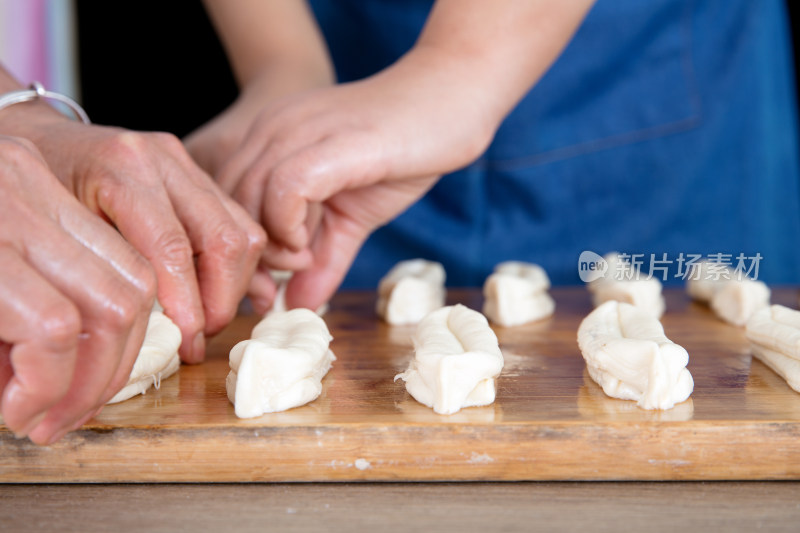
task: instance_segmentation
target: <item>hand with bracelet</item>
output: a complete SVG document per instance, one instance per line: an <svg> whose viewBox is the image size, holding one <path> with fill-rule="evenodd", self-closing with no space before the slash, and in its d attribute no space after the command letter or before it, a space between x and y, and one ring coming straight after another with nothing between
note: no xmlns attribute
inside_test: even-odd
<svg viewBox="0 0 800 533"><path fill-rule="evenodd" d="M253 286L268 285L266 267L298 269L286 291L288 305L316 308L335 292L368 234L400 214L433 186L440 175L468 165L485 150L503 119L557 57L591 6L592 1L556 2L533 0L490 2L482 0L437 0L417 43L404 57L377 74L355 82L299 92L276 101L265 97L257 115L237 129L241 142L221 166L217 163L209 168L220 185L266 228L273 254L267 255L254 279ZM231 2L207 0L206 5L221 35L247 98L262 82L258 72L268 73L289 51L297 49L280 41L280 27L314 27L313 22L289 24L263 2L252 0ZM302 61L326 56L324 49L289 61L298 69ZM302 18L302 8L295 7L295 19ZM266 31L263 26L279 28L276 32ZM318 36L305 42L322 42ZM261 311L271 303L261 301Z"/></svg>
<svg viewBox="0 0 800 533"><path fill-rule="evenodd" d="M54 285L67 305L45 307L54 325L64 322L70 326L55 330L56 344L71 345L66 360L75 360L75 373L59 372L61 381L70 378L70 392L50 408L39 429L29 427L33 420L20 410L21 396L13 392L35 373L24 361L25 335L42 327L31 321L26 334L0 330L0 340L5 351L2 385L6 385L1 409L7 424L16 431L32 435L39 442L48 442L96 412L126 381L107 369L129 371L141 343L143 307L152 306L153 276L157 282L156 293L168 316L180 327L183 339L180 351L182 361L192 363L203 361L206 336L220 331L234 316L264 247L264 233L237 204L228 198L192 160L176 137L159 133L137 133L116 128L90 125L68 119L39 98L28 102L10 105L0 110L0 135L25 138L37 148L38 173L52 173L63 185L38 187L42 200L38 207L83 246L59 255L61 241L55 230L48 232L36 225L19 232L29 221L24 215L13 220L13 210L3 209L3 242L21 251L18 255L36 275L52 282L52 276L62 276L65 283ZM24 310L37 304L23 300L36 297L15 293L0 313L0 323L24 324L38 315ZM20 92L21 86L4 70L0 72L0 92ZM25 275L4 265L4 279L9 291L23 281ZM33 388L24 396L31 405L44 405L45 389ZM96 274L98 261L119 272L107 280ZM53 251L41 254L36 264L27 249L35 246ZM57 372L43 366L46 353L33 363L41 373ZM83 231L65 228L65 224L75 224L80 215ZM25 203L11 195L5 201L17 203L24 214ZM98 365L104 369L86 373L86 368ZM133 261L138 266L133 269L120 266ZM65 195L78 199L68 203Z"/></svg>

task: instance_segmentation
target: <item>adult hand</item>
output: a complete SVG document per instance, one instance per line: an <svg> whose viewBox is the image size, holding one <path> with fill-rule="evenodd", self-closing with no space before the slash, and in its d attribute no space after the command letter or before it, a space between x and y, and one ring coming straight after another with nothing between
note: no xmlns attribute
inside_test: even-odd
<svg viewBox="0 0 800 533"><path fill-rule="evenodd" d="M155 294L156 280L151 265L115 231L78 202L48 169L41 156L29 141L0 136L0 263L3 273L0 279L0 409L6 426L20 436L26 435L39 444L51 443L95 414L126 382L141 345Z"/></svg>
<svg viewBox="0 0 800 533"><path fill-rule="evenodd" d="M274 104L261 113L237 153L215 176L226 191L230 191L267 230L273 245L282 245L296 255L276 254L268 258L276 268L287 268L289 260L311 260L310 266L294 276L287 289L288 304L315 308L334 292L367 234L405 209L433 184L437 176L465 165L479 156L502 120L559 55L594 0L555 2L547 0L509 0L501 3L482 0L437 0L414 48L391 67L363 81L313 92ZM285 23L305 20L305 28L315 28L308 13L302 17L303 2L291 3L293 17L263 8L278 4L244 0L232 7L230 2L206 0L240 79L246 82L261 64L275 62L275 57L291 57L298 41L292 36L296 25ZM259 25L268 19L275 31L265 32ZM314 36L319 31L305 31L304 36ZM260 271L253 284L266 277Z"/></svg>
<svg viewBox="0 0 800 533"><path fill-rule="evenodd" d="M208 175L195 164L176 137L162 133L137 133L116 128L85 125L59 118L28 122L26 137L33 140L54 172L82 203L114 225L119 231L153 266L158 282L158 298L168 315L180 328L183 338L180 353L183 362L194 363L204 360L205 337L221 330L235 315L239 301L244 296L265 244L265 234L243 209L221 192ZM274 291L274 286L262 284L262 289L269 298Z"/></svg>
<svg viewBox="0 0 800 533"><path fill-rule="evenodd" d="M263 224L271 241L295 254L311 253L311 264L296 273L287 287L288 305L316 308L334 293L368 234L409 207L433 185L440 174L466 165L485 149L496 127L488 107L474 104L483 100L480 88L457 83L464 77L459 71L467 66L421 49L377 75L362 81L304 93L274 104L260 113L239 149L217 175L218 184L244 206L251 216ZM271 268L290 268L279 254L271 259ZM256 282L267 274L259 271Z"/></svg>
<svg viewBox="0 0 800 533"><path fill-rule="evenodd" d="M265 70L259 78L251 82L232 105L217 117L188 136L184 141L187 150L197 163L209 174L216 175L242 143L260 111L287 96L313 88L333 85L332 69L291 67L279 66ZM311 264L310 253L293 253L268 241L259 266L260 274L254 277L250 286L249 294L256 309L263 312L270 308L274 293L274 282L266 273L271 267L294 271L306 268Z"/></svg>
<svg viewBox="0 0 800 533"><path fill-rule="evenodd" d="M201 168L211 175L216 175L228 160L237 150L250 129L256 116L266 107L288 96L309 90L334 85L332 66L323 62L321 66L296 64L286 65L280 64L263 69L256 78L249 81L235 102L219 115L187 136L184 141L187 150Z"/></svg>

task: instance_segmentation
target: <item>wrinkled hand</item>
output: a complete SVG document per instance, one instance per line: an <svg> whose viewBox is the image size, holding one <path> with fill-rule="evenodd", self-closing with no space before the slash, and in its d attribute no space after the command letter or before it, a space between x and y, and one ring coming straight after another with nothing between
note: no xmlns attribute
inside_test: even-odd
<svg viewBox="0 0 800 533"><path fill-rule="evenodd" d="M39 128L32 138L57 176L84 205L116 226L119 231L153 266L158 282L158 298L168 315L180 328L183 338L180 353L183 362L195 363L204 360L205 336L218 332L232 319L247 288L265 244L265 234L242 208L222 193L209 177L194 163L177 137L161 133L136 133L115 128L88 126L59 119L45 128Z"/></svg>
<svg viewBox="0 0 800 533"><path fill-rule="evenodd" d="M0 311L0 409L6 426L20 436L28 435L35 442L42 444L53 442L94 415L126 382L141 345L155 294L156 280L151 265L114 230L80 204L47 168L41 156L29 142L8 137L0 137Z"/></svg>
<svg viewBox="0 0 800 533"><path fill-rule="evenodd" d="M468 164L486 148L496 126L493 117L481 105L483 96L475 85L456 83L464 77L452 71L465 68L462 61L449 62L421 50L409 55L385 71L363 81L308 92L276 103L260 113L239 149L216 176L219 184L266 228L272 246L284 246L288 252L272 255L271 268L298 270L287 288L288 305L316 308L334 293L368 234L398 215L424 194L442 174ZM253 283L259 285L267 274L260 268ZM254 300L257 308L264 311L272 302Z"/></svg>

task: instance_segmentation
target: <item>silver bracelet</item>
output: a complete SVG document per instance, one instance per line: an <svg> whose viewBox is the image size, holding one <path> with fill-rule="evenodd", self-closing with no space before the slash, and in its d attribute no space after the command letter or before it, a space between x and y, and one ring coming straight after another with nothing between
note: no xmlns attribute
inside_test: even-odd
<svg viewBox="0 0 800 533"><path fill-rule="evenodd" d="M40 82L34 80L27 89L14 91L0 95L0 110L12 105L40 99L48 99L60 102L70 109L74 113L77 118L85 124L91 124L89 117L81 106L76 101L69 97L59 93L46 90Z"/></svg>

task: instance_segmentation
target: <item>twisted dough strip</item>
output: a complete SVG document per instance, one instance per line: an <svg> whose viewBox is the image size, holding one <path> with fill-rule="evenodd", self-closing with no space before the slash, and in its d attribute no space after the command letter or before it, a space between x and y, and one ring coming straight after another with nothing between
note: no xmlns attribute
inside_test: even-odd
<svg viewBox="0 0 800 533"><path fill-rule="evenodd" d="M432 311L443 306L445 302L445 272L443 266L439 263L420 259L399 262L380 281L378 289L379 296L376 307L377 313L388 323L394 325L416 324Z"/></svg>
<svg viewBox="0 0 800 533"><path fill-rule="evenodd" d="M440 414L452 414L464 407L487 405L495 400L495 379L500 373L504 363L497 339L484 316L461 305L440 308L425 317L418 326L414 337L415 355L408 369L394 378L405 380L408 392L418 401Z"/></svg>
<svg viewBox="0 0 800 533"><path fill-rule="evenodd" d="M635 266L626 260L618 252L612 252L603 256L608 266L604 276L588 283L588 288L592 295L593 306L597 307L608 301L618 301L633 305L658 318L662 316L665 309L665 303L662 294L662 285L658 279L642 275Z"/></svg>
<svg viewBox="0 0 800 533"><path fill-rule="evenodd" d="M688 354L685 349L666 338L660 322L650 314L629 304L613 301L609 301L599 306L583 320L578 329L578 343L587 365L587 369L592 379L600 385L606 394L612 397L637 401L638 405L645 409L668 409L688 398L693 389L693 379L686 367L688 360Z"/></svg>
<svg viewBox="0 0 800 533"><path fill-rule="evenodd" d="M694 299L708 304L718 317L732 324L743 327L755 312L768 306L771 293L765 283L751 279L722 264L704 261L693 265L690 275L687 281L687 292Z"/></svg>
<svg viewBox="0 0 800 533"><path fill-rule="evenodd" d="M553 314L555 303L547 292L550 285L549 279L544 270L538 265L521 262L509 261L496 266L493 274L488 277L483 287L484 299L483 313L494 323L506 327L515 326L542 319Z"/></svg>
<svg viewBox="0 0 800 533"><path fill-rule="evenodd" d="M780 305L773 305L761 309L754 314L746 324L746 335L751 342L753 355L759 359L784 379L793 390L800 392L800 311L796 311Z"/></svg>
<svg viewBox="0 0 800 533"><path fill-rule="evenodd" d="M321 381L330 368L335 357L329 346L332 338L323 319L309 309L295 309L290 311L269 313L253 330L251 339L240 342L231 349L229 364L231 369L226 380L228 399L234 404L236 415L241 418L250 418L266 413L281 411L302 405L316 399L321 392Z"/></svg>

